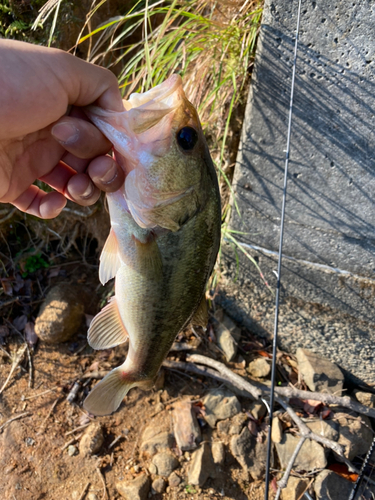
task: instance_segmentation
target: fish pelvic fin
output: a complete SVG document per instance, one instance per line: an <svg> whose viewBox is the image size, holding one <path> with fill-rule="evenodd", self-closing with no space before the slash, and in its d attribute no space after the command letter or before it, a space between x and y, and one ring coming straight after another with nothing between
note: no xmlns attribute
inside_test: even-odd
<svg viewBox="0 0 375 500"><path fill-rule="evenodd" d="M123 343L128 339L128 334L124 326L119 313L116 297L112 297L107 305L95 316L90 325L88 332L88 342L91 347L96 350L112 348L113 347Z"/></svg>
<svg viewBox="0 0 375 500"><path fill-rule="evenodd" d="M93 415L100 416L109 415L118 409L123 399L131 388L139 384L133 380L124 372L124 364L114 369L99 382L95 385L93 389L85 400L83 405L86 410Z"/></svg>
<svg viewBox="0 0 375 500"><path fill-rule="evenodd" d="M100 258L99 277L100 281L103 285L112 278L115 277L116 274L121 265L121 260L120 262L118 243L114 230L111 228L110 232L107 239L102 251Z"/></svg>

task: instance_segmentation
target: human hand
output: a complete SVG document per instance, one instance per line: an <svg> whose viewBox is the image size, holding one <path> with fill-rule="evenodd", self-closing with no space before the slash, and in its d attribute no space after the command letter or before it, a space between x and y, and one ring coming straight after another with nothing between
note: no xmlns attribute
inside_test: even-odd
<svg viewBox="0 0 375 500"><path fill-rule="evenodd" d="M81 205L90 205L96 202L100 195L100 191L116 191L124 182L124 172L110 156L105 156L111 148L111 144L92 123L87 120L81 107L94 103L104 108L117 111L123 110L116 77L109 71L86 62L62 51L19 42L0 40L0 202L13 204L22 211L46 219L56 217L65 206L67 198ZM47 193L32 184L38 178L56 190ZM70 114L66 114L71 105Z"/></svg>

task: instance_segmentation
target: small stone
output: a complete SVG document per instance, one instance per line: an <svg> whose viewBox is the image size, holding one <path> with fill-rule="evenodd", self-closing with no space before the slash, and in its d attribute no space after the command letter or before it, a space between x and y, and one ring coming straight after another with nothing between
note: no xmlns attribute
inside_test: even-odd
<svg viewBox="0 0 375 500"><path fill-rule="evenodd" d="M170 487L174 488L178 487L181 482L181 479L176 472L171 472L173 473L169 476L168 481Z"/></svg>
<svg viewBox="0 0 375 500"><path fill-rule="evenodd" d="M235 357L237 352L238 343L241 335L241 331L229 317L224 314L222 320L216 324L215 332L218 345L223 352L228 362L232 361Z"/></svg>
<svg viewBox="0 0 375 500"><path fill-rule="evenodd" d="M72 457L73 456L77 454L78 453L78 449L73 445L69 445L67 449L67 451L68 455Z"/></svg>
<svg viewBox="0 0 375 500"><path fill-rule="evenodd" d="M225 457L225 452L224 443L219 441L218 441L212 443L211 450L212 452L213 462L218 465L222 465L224 463Z"/></svg>
<svg viewBox="0 0 375 500"><path fill-rule="evenodd" d="M355 390L354 392L353 390L353 395L357 400L359 402L362 404L371 408L375 408L375 394L365 392L357 390Z"/></svg>
<svg viewBox="0 0 375 500"><path fill-rule="evenodd" d="M101 425L97 421L88 426L79 444L79 448L80 454L86 456L90 456L97 453L100 449L104 441L104 438Z"/></svg>
<svg viewBox="0 0 375 500"><path fill-rule="evenodd" d="M265 416L267 410L264 404L261 402L253 401L250 406L250 411L253 416L256 420L258 420Z"/></svg>
<svg viewBox="0 0 375 500"><path fill-rule="evenodd" d="M216 476L213 461L209 444L207 442L203 442L197 450L193 452L191 462L188 473L188 484L193 485L203 486L206 480L210 477L215 478Z"/></svg>
<svg viewBox="0 0 375 500"><path fill-rule="evenodd" d="M306 421L306 425L316 434L334 441L337 441L339 438L339 426L337 422L330 420L323 420L317 419L313 421L307 422Z"/></svg>
<svg viewBox="0 0 375 500"><path fill-rule="evenodd" d="M232 423L229 429L229 435L233 435L240 434L244 425L247 422L248 418L246 414L241 412L236 415L231 419Z"/></svg>
<svg viewBox="0 0 375 500"><path fill-rule="evenodd" d="M309 483L309 479L306 479L290 476L288 480L287 486L282 491L281 496L282 500L300 500L303 494L306 490Z"/></svg>
<svg viewBox="0 0 375 500"><path fill-rule="evenodd" d="M271 368L270 364L265 358L261 357L263 358L258 358L252 361L249 365L247 369L250 375L256 378L264 378L266 377L270 374Z"/></svg>
<svg viewBox="0 0 375 500"><path fill-rule="evenodd" d="M98 500L98 499L97 495L92 492L89 492L87 496L87 500Z"/></svg>
<svg viewBox="0 0 375 500"><path fill-rule="evenodd" d="M226 436L229 434L229 430L231 426L231 421L230 419L226 419L226 420L219 421L217 424L217 429L219 436L225 437Z"/></svg>
<svg viewBox="0 0 375 500"><path fill-rule="evenodd" d="M162 452L155 455L152 461L152 463L156 466L157 470L157 474L164 477L168 477L173 471L175 469L179 466L179 462L174 456L169 453Z"/></svg>
<svg viewBox="0 0 375 500"><path fill-rule="evenodd" d="M316 354L306 349L298 348L296 355L298 362L298 368L306 384L311 391L324 392L328 392L337 396L341 396L343 388L344 376L339 367L325 357Z"/></svg>
<svg viewBox="0 0 375 500"><path fill-rule="evenodd" d="M217 421L233 417L241 411L241 406L237 398L233 393L226 389L221 388L212 390L206 395L203 401L206 413L205 418L209 425L214 428Z"/></svg>
<svg viewBox="0 0 375 500"><path fill-rule="evenodd" d="M272 432L271 436L272 442L276 443L280 443L282 441L283 435L283 431L282 424L279 418L277 416L273 418L272 423Z"/></svg>
<svg viewBox="0 0 375 500"><path fill-rule="evenodd" d="M318 443L312 440L306 439L297 457L294 462L293 468L296 470L300 470L311 471L315 469L324 469L327 463L324 448ZM290 434L284 434L282 441L280 443L276 443L276 449L282 470L286 468L293 453L300 439L299 437L295 437Z"/></svg>
<svg viewBox="0 0 375 500"><path fill-rule="evenodd" d="M148 470L150 474L156 475L157 473L157 467L152 463L148 466Z"/></svg>
<svg viewBox="0 0 375 500"><path fill-rule="evenodd" d="M196 415L192 408L192 403L189 401L180 401L175 404L172 415L174 435L176 440L177 446L183 451L197 448L197 444L201 439L201 433L199 425L197 421Z"/></svg>
<svg viewBox="0 0 375 500"><path fill-rule="evenodd" d="M357 414L342 411L339 413L335 413L335 418L339 426L339 434L338 443L344 446L344 456L350 460L352 460L358 455L366 454L372 442L373 437L371 424L369 418L363 415L359 416Z"/></svg>
<svg viewBox="0 0 375 500"><path fill-rule="evenodd" d="M167 450L171 448L176 444L171 430L169 414L164 411L156 415L156 416L146 428L143 433L140 447L140 451L145 453L150 456L154 455L158 452Z"/></svg>
<svg viewBox="0 0 375 500"><path fill-rule="evenodd" d="M232 437L230 441L230 451L242 467L246 473L250 473L253 479L256 480L262 478L265 472L267 449L266 443L260 442L252 435L246 426L242 431L240 435Z"/></svg>
<svg viewBox="0 0 375 500"><path fill-rule="evenodd" d="M127 500L146 500L150 489L150 479L146 474L142 474L135 479L129 481L125 480L116 483L116 488L118 492L121 496Z"/></svg>
<svg viewBox="0 0 375 500"><path fill-rule="evenodd" d="M152 489L156 494L160 494L164 492L166 487L166 482L160 477L158 478L156 478L152 483Z"/></svg>
<svg viewBox="0 0 375 500"><path fill-rule="evenodd" d="M317 500L334 500L345 499L349 498L349 496L353 487L353 483L343 478L337 474L329 470L321 471L315 479L314 488Z"/></svg>
<svg viewBox="0 0 375 500"><path fill-rule="evenodd" d="M55 344L69 340L77 331L81 326L84 316L84 306L81 301L82 290L69 284L58 284L51 289L47 295L41 307L35 323L35 332L40 339L49 344Z"/></svg>

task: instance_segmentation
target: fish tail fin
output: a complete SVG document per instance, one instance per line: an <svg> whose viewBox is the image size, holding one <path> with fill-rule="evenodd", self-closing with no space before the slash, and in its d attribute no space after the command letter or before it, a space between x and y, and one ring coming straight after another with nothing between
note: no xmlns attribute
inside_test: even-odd
<svg viewBox="0 0 375 500"><path fill-rule="evenodd" d="M139 384L124 371L124 366L122 365L113 370L98 383L97 383L84 402L84 408L91 414L99 416L109 415L118 409L123 399L131 388Z"/></svg>

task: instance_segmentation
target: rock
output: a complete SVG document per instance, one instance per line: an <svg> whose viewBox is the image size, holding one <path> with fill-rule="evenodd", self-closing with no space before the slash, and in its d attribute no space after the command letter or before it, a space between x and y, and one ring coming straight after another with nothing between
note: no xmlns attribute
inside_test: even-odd
<svg viewBox="0 0 375 500"><path fill-rule="evenodd" d="M271 436L272 442L276 443L280 443L282 441L283 435L283 431L282 424L279 418L277 416L273 418L272 423L272 432Z"/></svg>
<svg viewBox="0 0 375 500"><path fill-rule="evenodd" d="M287 484L286 488L282 490L281 496L282 500L300 500L303 493L306 490L309 483L309 479L306 479L290 476Z"/></svg>
<svg viewBox="0 0 375 500"><path fill-rule="evenodd" d="M157 470L157 474L164 477L168 477L179 465L178 460L174 456L169 453L162 452L155 455L152 461L152 463L156 466Z"/></svg>
<svg viewBox="0 0 375 500"><path fill-rule="evenodd" d="M157 478L153 481L151 486L154 493L155 492L156 494L160 494L164 492L166 487L166 483L161 477Z"/></svg>
<svg viewBox="0 0 375 500"><path fill-rule="evenodd" d="M267 410L264 404L261 402L253 401L250 406L250 411L253 416L256 420L258 420L265 416Z"/></svg>
<svg viewBox="0 0 375 500"><path fill-rule="evenodd" d="M163 411L156 416L151 422L149 426L147 426L142 435L140 450L150 456L154 455L158 452L167 450L171 448L175 445L175 441L171 431L170 418L167 412Z"/></svg>
<svg viewBox="0 0 375 500"><path fill-rule="evenodd" d="M150 489L150 479L146 474L142 474L135 479L129 481L125 480L116 483L116 488L118 492L121 496L127 500L146 500Z"/></svg>
<svg viewBox="0 0 375 500"><path fill-rule="evenodd" d="M298 348L296 354L298 364L298 368L306 384L311 391L324 392L328 392L337 396L341 396L343 388L344 376L340 369L332 362L328 359L324 357L306 349Z"/></svg>
<svg viewBox="0 0 375 500"><path fill-rule="evenodd" d="M375 408L375 394L365 392L357 390L354 390L352 395L362 404L371 408Z"/></svg>
<svg viewBox="0 0 375 500"><path fill-rule="evenodd" d="M214 428L217 421L233 417L241 411L241 406L237 398L233 393L226 389L221 388L209 391L203 401L206 413L205 418L209 425Z"/></svg>
<svg viewBox="0 0 375 500"><path fill-rule="evenodd" d="M81 301L82 291L78 288L68 284L59 284L52 288L47 295L41 307L35 323L35 332L40 339L49 344L55 344L69 340L77 331L80 327L82 323L84 315L84 307Z"/></svg>
<svg viewBox="0 0 375 500"><path fill-rule="evenodd" d="M192 457L190 466L188 472L188 484L200 486L203 486L206 480L210 477L214 478L216 477L215 470L212 457L210 447L208 442L203 442L197 450L192 453Z"/></svg>
<svg viewBox="0 0 375 500"><path fill-rule="evenodd" d="M72 457L73 456L74 456L78 453L78 449L74 445L70 445L69 447L68 445L67 451L68 455Z"/></svg>
<svg viewBox="0 0 375 500"><path fill-rule="evenodd" d="M192 403L189 401L180 401L175 404L172 414L174 435L176 440L177 446L183 451L195 449L197 447L197 443L201 441L201 432L195 413L192 409Z"/></svg>
<svg viewBox="0 0 375 500"><path fill-rule="evenodd" d="M351 412L345 412L343 411L339 413L335 413L336 420L339 425L339 434L338 443L345 447L344 454L347 459L352 460L358 455L366 454L372 442L373 437L370 420L366 416L354 414Z"/></svg>
<svg viewBox="0 0 375 500"><path fill-rule="evenodd" d="M258 442L256 438L252 435L246 426L242 431L240 435L232 437L230 441L230 450L232 454L246 472L250 473L253 479L257 480L263 477L265 470L267 450L266 443Z"/></svg>
<svg viewBox="0 0 375 500"><path fill-rule="evenodd" d="M217 431L219 435L220 436L225 437L229 434L229 430L231 426L231 421L230 419L226 419L226 420L219 421L217 424Z"/></svg>
<svg viewBox="0 0 375 500"><path fill-rule="evenodd" d="M229 434L232 435L240 434L242 430L243 427L248 419L248 418L246 414L241 412L234 416L232 420L232 423L229 429Z"/></svg>
<svg viewBox="0 0 375 500"><path fill-rule="evenodd" d="M181 479L176 472L171 472L173 473L169 476L168 481L170 487L175 488L181 483Z"/></svg>
<svg viewBox="0 0 375 500"><path fill-rule="evenodd" d="M264 378L268 376L270 374L271 368L270 364L265 358L261 357L256 359L251 362L250 363L247 369L250 375L256 378Z"/></svg>
<svg viewBox="0 0 375 500"><path fill-rule="evenodd" d="M334 500L345 499L349 498L353 485L351 482L343 478L337 474L329 470L325 470L320 472L316 478L315 477L314 488L317 500Z"/></svg>
<svg viewBox="0 0 375 500"><path fill-rule="evenodd" d="M238 343L241 335L241 331L229 317L224 314L222 319L215 326L215 330L217 342L218 345L223 352L228 362L232 361L236 357Z"/></svg>
<svg viewBox="0 0 375 500"><path fill-rule="evenodd" d="M99 451L104 441L104 439L101 425L97 421L88 426L83 436L80 441L79 445L79 449L80 453L84 456L91 456Z"/></svg>
<svg viewBox="0 0 375 500"><path fill-rule="evenodd" d="M339 438L339 426L337 422L330 420L324 420L316 419L313 421L309 421L305 422L308 427L316 434L327 438L336 442Z"/></svg>
<svg viewBox="0 0 375 500"><path fill-rule="evenodd" d="M320 469L325 467L327 463L324 448L317 442L306 439L295 461L292 469L299 470L311 471L315 469ZM295 437L290 434L284 434L282 441L275 444L282 470L286 468L291 457L300 439L299 437Z"/></svg>
<svg viewBox="0 0 375 500"><path fill-rule="evenodd" d="M225 457L225 452L224 443L220 441L215 441L217 442L213 442L211 448L213 460L214 464L221 465L224 463Z"/></svg>
<svg viewBox="0 0 375 500"><path fill-rule="evenodd" d="M92 492L89 492L87 496L87 500L98 500L98 499L97 495Z"/></svg>
<svg viewBox="0 0 375 500"><path fill-rule="evenodd" d="M148 470L150 474L156 475L157 473L157 467L152 463L148 466Z"/></svg>

